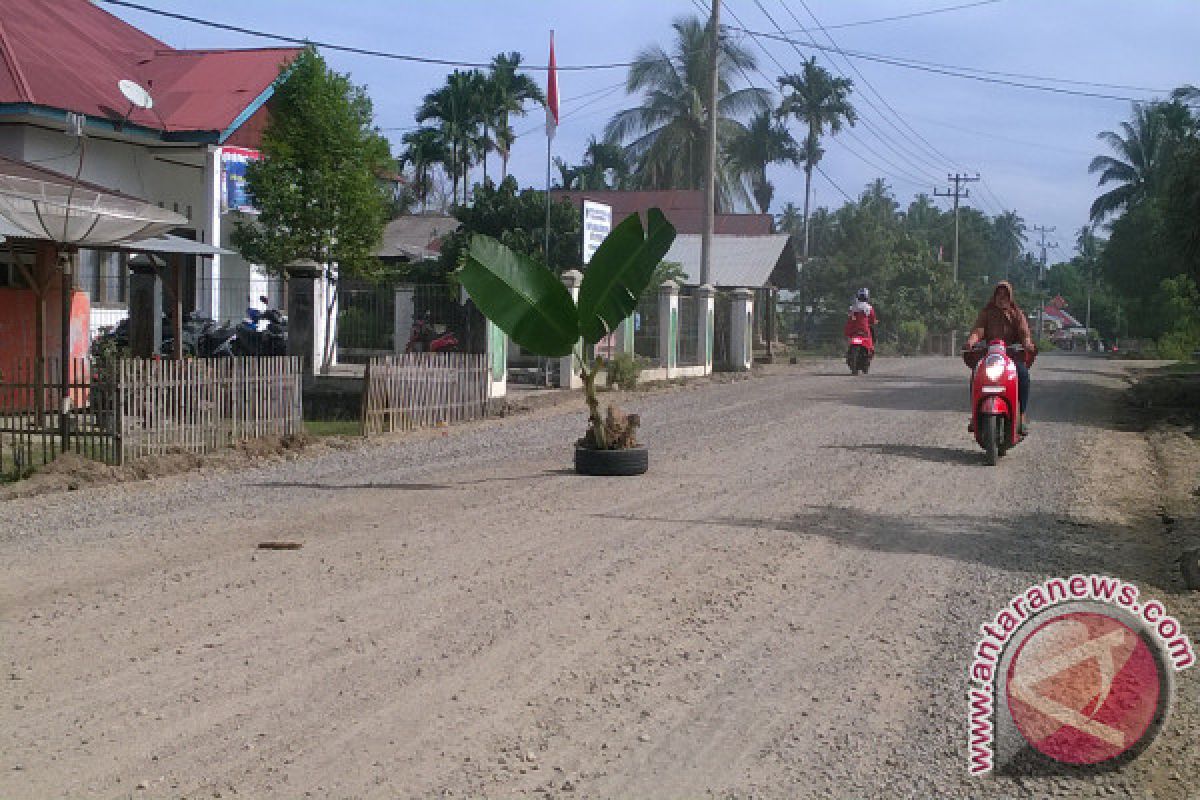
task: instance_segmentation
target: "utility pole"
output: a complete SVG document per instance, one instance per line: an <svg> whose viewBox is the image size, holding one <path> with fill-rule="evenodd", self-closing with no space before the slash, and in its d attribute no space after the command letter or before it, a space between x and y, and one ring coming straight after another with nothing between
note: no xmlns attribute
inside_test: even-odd
<svg viewBox="0 0 1200 800"><path fill-rule="evenodd" d="M1044 291L1045 277L1047 266L1047 250L1058 247L1057 242L1047 242L1046 233L1053 233L1057 228L1053 226L1032 226L1032 230L1039 234L1040 259L1040 266L1038 275L1037 292L1039 298L1037 343L1040 348L1044 324L1045 295Z"/></svg>
<svg viewBox="0 0 1200 800"><path fill-rule="evenodd" d="M980 181L980 177L977 172L973 177L956 173L947 177L948 182L953 182L955 189L942 192L934 187L934 196L953 197L954 229L954 243L953 270L954 282L958 282L959 258L959 199L969 197L969 189L961 188L964 183Z"/></svg>
<svg viewBox="0 0 1200 800"><path fill-rule="evenodd" d="M718 93L718 69L720 29L719 24L719 11L722 0L711 0L709 55L707 137L704 194L704 212L702 228L702 246L700 272L700 285L710 285L712 250L712 242L715 220L715 166L717 155L717 124L716 101Z"/></svg>

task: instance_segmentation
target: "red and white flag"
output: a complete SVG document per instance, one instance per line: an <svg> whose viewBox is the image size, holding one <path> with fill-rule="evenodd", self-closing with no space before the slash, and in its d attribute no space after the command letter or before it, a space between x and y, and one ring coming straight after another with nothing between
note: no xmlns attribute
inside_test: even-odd
<svg viewBox="0 0 1200 800"><path fill-rule="evenodd" d="M551 32L550 51L546 98L546 129L548 138L553 139L559 122L559 103L555 53L554 49L553 32Z"/></svg>

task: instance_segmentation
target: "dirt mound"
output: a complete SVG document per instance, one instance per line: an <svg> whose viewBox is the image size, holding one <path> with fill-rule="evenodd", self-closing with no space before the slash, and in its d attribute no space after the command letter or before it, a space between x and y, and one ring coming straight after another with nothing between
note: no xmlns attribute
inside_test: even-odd
<svg viewBox="0 0 1200 800"><path fill-rule="evenodd" d="M1145 422L1162 422L1191 428L1193 435L1200 434L1200 372L1163 372L1145 374L1138 378L1130 389L1128 397L1131 406Z"/></svg>
<svg viewBox="0 0 1200 800"><path fill-rule="evenodd" d="M315 440L306 433L246 440L226 449L207 454L176 452L144 457L126 465L111 466L74 453L63 454L25 479L0 488L0 501L99 486L155 479L210 468L233 468L259 462L295 458L298 452L312 447Z"/></svg>

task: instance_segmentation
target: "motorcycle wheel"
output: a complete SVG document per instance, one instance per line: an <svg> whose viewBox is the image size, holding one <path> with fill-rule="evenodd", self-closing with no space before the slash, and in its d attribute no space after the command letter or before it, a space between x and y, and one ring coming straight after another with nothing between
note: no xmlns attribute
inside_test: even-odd
<svg viewBox="0 0 1200 800"><path fill-rule="evenodd" d="M997 462L999 453L999 436L1000 432L997 417L990 415L982 415L981 422L980 443L985 452L985 461L988 466L995 466Z"/></svg>

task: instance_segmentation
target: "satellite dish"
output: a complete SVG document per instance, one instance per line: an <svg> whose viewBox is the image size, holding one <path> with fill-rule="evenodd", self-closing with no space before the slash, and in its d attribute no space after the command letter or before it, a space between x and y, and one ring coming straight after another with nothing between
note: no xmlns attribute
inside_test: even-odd
<svg viewBox="0 0 1200 800"><path fill-rule="evenodd" d="M147 90L132 80L123 79L118 82L118 88L124 96L130 102L132 106L142 109L153 109L153 99Z"/></svg>

